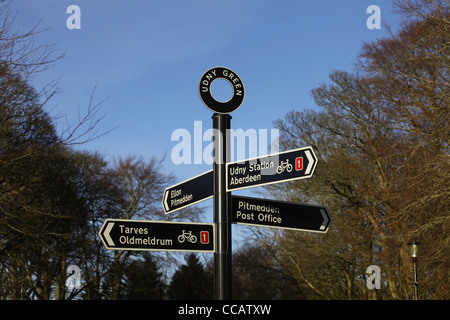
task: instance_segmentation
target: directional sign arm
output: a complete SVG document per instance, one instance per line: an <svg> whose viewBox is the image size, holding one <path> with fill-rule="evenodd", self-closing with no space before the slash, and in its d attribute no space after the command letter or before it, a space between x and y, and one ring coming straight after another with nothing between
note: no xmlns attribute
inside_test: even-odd
<svg viewBox="0 0 450 320"><path fill-rule="evenodd" d="M215 225L206 223L179 222L161 221L133 220L127 219L106 219L98 233L105 247L111 250L127 250L150 251L179 251L202 252L215 252L215 242L209 239L214 239Z"/></svg>
<svg viewBox="0 0 450 320"><path fill-rule="evenodd" d="M313 174L318 161L311 147L301 148L260 157L254 158L228 163L226 169L227 191L231 191L277 183L301 179L310 178ZM298 159L301 159L301 165L297 165Z"/></svg>
<svg viewBox="0 0 450 320"><path fill-rule="evenodd" d="M213 171L209 169L209 171L165 189L162 201L163 208L166 214L177 211L192 205L210 198L213 196Z"/></svg>
<svg viewBox="0 0 450 320"><path fill-rule="evenodd" d="M297 230L323 233L327 232L331 219L326 208L321 206L313 205L292 203L283 201L270 200L238 196L232 196L232 210L231 214L232 222L240 224Z"/></svg>

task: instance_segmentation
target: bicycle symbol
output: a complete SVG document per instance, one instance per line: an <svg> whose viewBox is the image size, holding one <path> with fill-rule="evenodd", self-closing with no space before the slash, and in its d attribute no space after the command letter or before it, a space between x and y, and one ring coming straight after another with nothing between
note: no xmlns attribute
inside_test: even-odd
<svg viewBox="0 0 450 320"><path fill-rule="evenodd" d="M197 242L197 238L196 236L192 234L192 231L186 232L183 230L181 235L178 236L178 241L179 243L183 243L186 239L188 242L195 243Z"/></svg>
<svg viewBox="0 0 450 320"><path fill-rule="evenodd" d="M291 172L293 168L292 164L289 163L289 159L286 159L286 161L281 161L280 165L277 168L277 173L280 174L286 170L287 172Z"/></svg>

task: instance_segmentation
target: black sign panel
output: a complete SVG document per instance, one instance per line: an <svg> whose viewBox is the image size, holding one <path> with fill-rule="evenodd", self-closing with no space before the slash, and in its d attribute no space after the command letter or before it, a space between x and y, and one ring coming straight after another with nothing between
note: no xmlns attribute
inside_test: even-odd
<svg viewBox="0 0 450 320"><path fill-rule="evenodd" d="M202 174L180 183L165 189L162 202L164 210L166 214L185 208L192 205L210 198L213 196L213 171L211 170Z"/></svg>
<svg viewBox="0 0 450 320"><path fill-rule="evenodd" d="M299 204L287 202L261 199L237 196L232 196L232 213L231 217L233 223L289 229L323 233L327 232L331 219L325 207L305 204Z"/></svg>
<svg viewBox="0 0 450 320"><path fill-rule="evenodd" d="M214 224L177 222L150 221L142 220L116 219L106 219L98 234L107 249L118 250L160 251L174 251L211 252L215 252L214 237Z"/></svg>
<svg viewBox="0 0 450 320"><path fill-rule="evenodd" d="M201 99L208 108L214 112L226 114L236 110L242 104L244 97L244 87L241 79L235 72L227 68L221 67L215 67L205 72L201 78L199 85L199 91ZM233 89L233 95L231 99L225 102L222 102L215 100L211 93L211 85L215 79L225 79L230 83Z"/></svg>
<svg viewBox="0 0 450 320"><path fill-rule="evenodd" d="M311 147L297 149L246 160L229 163L226 164L227 186L227 191L231 191L275 183L308 178L313 175L317 162L317 157Z"/></svg>

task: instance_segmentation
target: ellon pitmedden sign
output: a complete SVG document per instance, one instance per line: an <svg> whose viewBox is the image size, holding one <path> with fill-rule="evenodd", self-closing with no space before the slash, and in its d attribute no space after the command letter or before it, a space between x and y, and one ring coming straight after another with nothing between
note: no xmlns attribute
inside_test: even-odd
<svg viewBox="0 0 450 320"><path fill-rule="evenodd" d="M166 214L177 211L192 205L210 198L213 196L213 170L209 170L209 171L177 184L165 189L162 201L163 207Z"/></svg>
<svg viewBox="0 0 450 320"><path fill-rule="evenodd" d="M233 71L227 68L221 67L215 67L205 72L201 78L199 85L199 91L202 102L211 110L218 113L226 114L235 111L242 104L244 97L244 86L239 76ZM217 79L225 79L230 83L233 89L233 96L228 101L224 102L217 101L211 94L211 84Z"/></svg>

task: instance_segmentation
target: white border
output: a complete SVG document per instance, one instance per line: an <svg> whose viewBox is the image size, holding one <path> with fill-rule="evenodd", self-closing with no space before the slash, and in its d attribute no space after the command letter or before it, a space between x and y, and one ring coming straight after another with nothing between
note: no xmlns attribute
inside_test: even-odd
<svg viewBox="0 0 450 320"><path fill-rule="evenodd" d="M251 226L260 227L265 227L272 228L289 230L298 231L308 232L319 233L327 233L327 232L329 228L328 226L325 231L319 230L302 229L298 228L286 227L273 226L269 225L255 224L246 223L236 222L231 222L234 224Z"/></svg>

